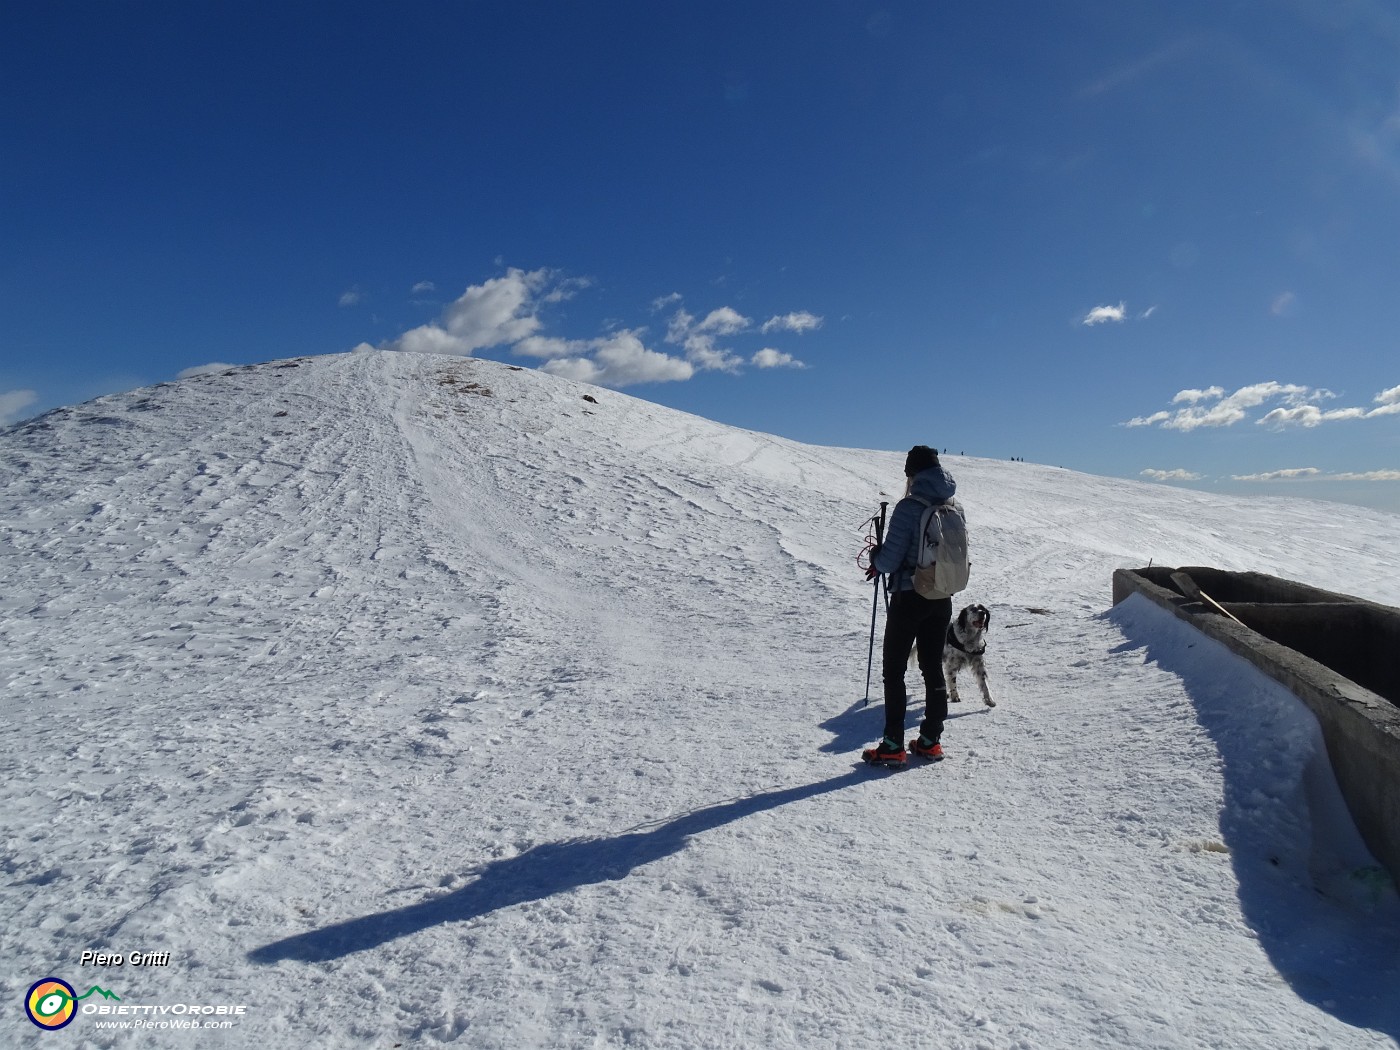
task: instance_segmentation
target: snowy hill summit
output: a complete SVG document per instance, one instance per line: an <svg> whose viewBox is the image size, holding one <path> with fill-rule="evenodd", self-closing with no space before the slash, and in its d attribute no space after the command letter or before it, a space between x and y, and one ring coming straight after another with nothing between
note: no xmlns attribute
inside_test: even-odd
<svg viewBox="0 0 1400 1050"><path fill-rule="evenodd" d="M873 593L855 562L880 500L898 500L904 452L823 448L729 427L616 393L489 361L377 351L272 362L103 398L0 430L0 673L10 731L3 745L5 994L13 1004L44 976L111 990L126 1004L243 1004L219 1045L776 1047L1395 1046L1400 908L1341 808L1311 715L1280 687L1138 598L1109 611L1112 569L1150 561L1268 572L1396 605L1400 518L1364 508L1290 500L1243 500L974 457L945 456L968 514L975 565L966 596L993 610L989 671L999 707L954 709L942 764L890 774L858 768L857 752L879 734L880 700L862 705ZM107 1028L131 1017L83 1010L71 1022L85 1046L189 1046L190 1032ZM82 952L170 953L162 968L82 964ZM0 1043L36 1047L53 1038L13 1010ZM954 444L934 420L908 443ZM911 673L911 720L922 712L922 687Z"/></svg>

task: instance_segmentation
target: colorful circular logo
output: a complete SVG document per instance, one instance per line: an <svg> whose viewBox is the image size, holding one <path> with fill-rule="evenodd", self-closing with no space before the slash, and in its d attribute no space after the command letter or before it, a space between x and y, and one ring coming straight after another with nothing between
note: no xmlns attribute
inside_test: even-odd
<svg viewBox="0 0 1400 1050"><path fill-rule="evenodd" d="M60 979L49 977L37 982L30 988L26 998L26 1014L32 1022L43 1029L51 1030L64 1027L72 1021L76 1012L76 993L71 985Z"/></svg>

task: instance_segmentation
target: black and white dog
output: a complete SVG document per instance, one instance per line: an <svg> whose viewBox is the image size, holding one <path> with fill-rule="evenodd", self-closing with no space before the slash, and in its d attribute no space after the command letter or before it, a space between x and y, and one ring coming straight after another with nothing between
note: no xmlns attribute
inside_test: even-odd
<svg viewBox="0 0 1400 1050"><path fill-rule="evenodd" d="M986 707L995 707L997 703L990 697L984 663L987 633L990 623L990 611L982 604L973 604L964 608L950 624L946 635L943 656L943 668L951 704L960 702L956 681L959 671L970 668L979 686Z"/></svg>

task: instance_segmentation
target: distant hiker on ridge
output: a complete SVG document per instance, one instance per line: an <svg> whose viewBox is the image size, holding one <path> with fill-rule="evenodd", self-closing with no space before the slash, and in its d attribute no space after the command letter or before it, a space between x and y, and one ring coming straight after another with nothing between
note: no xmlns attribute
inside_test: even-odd
<svg viewBox="0 0 1400 1050"><path fill-rule="evenodd" d="M905 688L905 672L912 648L917 641L919 666L927 691L926 711L917 740L910 742L916 754L926 758L943 758L940 740L948 710L948 696L942 666L944 639L952 617L952 597L927 599L914 590L914 574L920 547L920 525L926 505L949 501L956 492L956 481L940 464L935 450L919 444L910 450L905 460L906 492L892 513L884 543L872 548L867 580L888 573L891 594L883 641L884 735L876 747L864 750L863 759L878 764L901 763L905 760L904 727L908 699Z"/></svg>

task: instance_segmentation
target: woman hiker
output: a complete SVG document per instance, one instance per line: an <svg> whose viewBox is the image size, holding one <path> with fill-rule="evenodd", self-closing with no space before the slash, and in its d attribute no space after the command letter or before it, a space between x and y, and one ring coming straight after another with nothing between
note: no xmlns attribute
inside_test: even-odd
<svg viewBox="0 0 1400 1050"><path fill-rule="evenodd" d="M926 504L951 500L957 488L953 477L940 465L936 451L926 445L916 445L908 452L905 465L906 493L893 510L883 544L872 548L867 580L887 574L890 600L883 640L884 735L877 745L862 752L863 759L870 764L899 765L906 761L904 730L908 699L905 689L905 673L912 647L917 643L918 663L926 688L926 709L918 737L908 743L915 754L928 759L942 759L940 740L947 714L948 698L942 667L943 642L952 616L952 597L929 599L914 591L914 576L920 544L919 527Z"/></svg>

